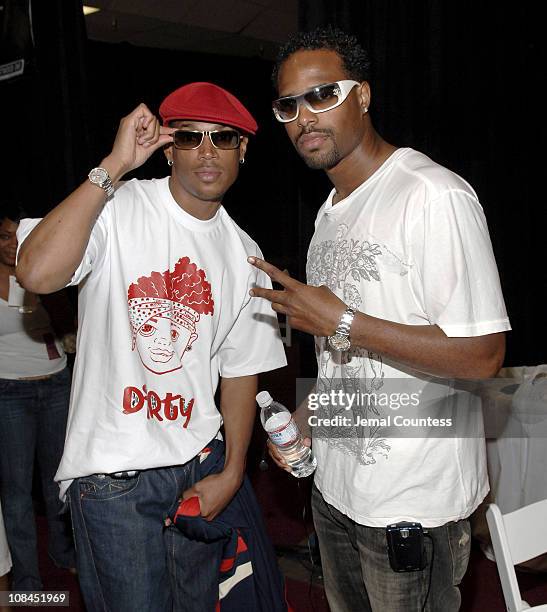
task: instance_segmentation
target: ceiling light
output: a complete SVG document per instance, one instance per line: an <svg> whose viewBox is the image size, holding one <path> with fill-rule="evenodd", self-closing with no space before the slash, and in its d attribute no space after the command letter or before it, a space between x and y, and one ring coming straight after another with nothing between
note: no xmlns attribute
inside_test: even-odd
<svg viewBox="0 0 547 612"><path fill-rule="evenodd" d="M98 12L102 9L99 8L93 7L87 5L83 5L83 12L85 16Z"/></svg>

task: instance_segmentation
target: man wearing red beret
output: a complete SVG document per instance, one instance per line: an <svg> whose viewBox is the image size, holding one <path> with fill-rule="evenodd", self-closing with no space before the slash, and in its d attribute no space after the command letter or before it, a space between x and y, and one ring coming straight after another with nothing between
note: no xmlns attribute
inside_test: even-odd
<svg viewBox="0 0 547 612"><path fill-rule="evenodd" d="M27 220L20 223L17 276L28 290L45 294L69 285L79 284L79 337L65 450L56 478L70 505L76 537L80 582L88 610L213 611L218 598L218 575L222 543L201 543L185 538L174 526L165 527L165 520L175 514L180 498L198 497L202 517L212 521L232 499L243 482L245 457L253 425L258 373L286 365L275 319L265 301L249 299L249 288L267 283L267 277L246 262L247 255L262 256L255 242L233 222L220 202L236 178L257 123L235 96L211 83L192 83L172 92L160 106L163 126L143 103L121 121L112 150L83 183L42 220ZM218 434L223 423L226 457L223 471L195 482L201 452ZM118 181L128 172L142 165L158 148L163 148L172 173L163 179ZM220 410L213 399L220 379Z"/></svg>

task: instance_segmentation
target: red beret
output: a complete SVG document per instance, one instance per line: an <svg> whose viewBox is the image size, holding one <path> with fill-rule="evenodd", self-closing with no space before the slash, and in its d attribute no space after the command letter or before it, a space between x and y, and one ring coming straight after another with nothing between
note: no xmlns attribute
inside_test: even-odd
<svg viewBox="0 0 547 612"><path fill-rule="evenodd" d="M205 82L196 82L180 87L165 98L161 104L159 111L164 125L168 125L171 120L183 119L222 124L238 128L250 134L255 134L258 127L256 121L245 107L236 97L217 85Z"/></svg>

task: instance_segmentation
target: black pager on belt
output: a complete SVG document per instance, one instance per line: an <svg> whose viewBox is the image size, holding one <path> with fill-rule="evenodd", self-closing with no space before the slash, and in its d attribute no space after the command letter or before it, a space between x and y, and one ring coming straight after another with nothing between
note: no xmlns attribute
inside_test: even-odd
<svg viewBox="0 0 547 612"><path fill-rule="evenodd" d="M424 535L421 523L404 521L386 526L386 534L388 553L391 568L396 572L402 572L421 571L426 567L427 563L424 542Z"/></svg>

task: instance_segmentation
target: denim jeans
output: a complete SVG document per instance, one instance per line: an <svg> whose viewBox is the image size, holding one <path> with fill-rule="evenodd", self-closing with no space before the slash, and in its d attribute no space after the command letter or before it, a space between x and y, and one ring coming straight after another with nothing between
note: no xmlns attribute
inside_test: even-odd
<svg viewBox="0 0 547 612"><path fill-rule="evenodd" d="M0 379L0 494L7 537L13 561L12 576L12 589L17 590L40 590L42 586L38 565L36 528L33 509L32 492L34 461L37 457L46 511L48 528L48 553L58 567L74 567L74 551L68 518L68 514L61 515L62 505L59 499L59 488L53 479L60 461L64 445L70 390L70 375L67 368L45 380L14 380Z"/></svg>
<svg viewBox="0 0 547 612"><path fill-rule="evenodd" d="M175 513L182 492L194 484L197 457L184 465L142 471L133 476L118 479L108 475L93 475L76 479L69 489L68 494L74 529L80 585L88 612L165 612L169 611L214 612L219 592L219 570L224 542L205 543L189 540L174 526L164 527L164 520Z"/></svg>
<svg viewBox="0 0 547 612"><path fill-rule="evenodd" d="M425 537L426 552L428 563L423 571L398 573L392 570L388 559L385 528L375 528L358 524L325 501L315 485L312 494L312 504L314 523L319 542L325 589L331 612L420 612L427 595L426 612L456 612L460 608L461 598L458 587L467 569L471 543L469 520L451 522L439 527L426 529L434 542ZM431 581L429 596L427 594L430 577ZM433 552L433 567L430 566Z"/></svg>

